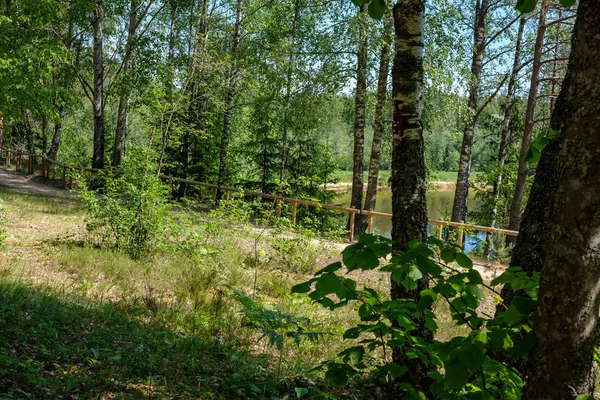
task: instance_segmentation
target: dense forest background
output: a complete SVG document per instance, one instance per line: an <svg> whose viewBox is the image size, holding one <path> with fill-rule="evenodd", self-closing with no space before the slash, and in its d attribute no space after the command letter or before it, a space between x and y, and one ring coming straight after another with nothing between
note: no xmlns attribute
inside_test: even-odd
<svg viewBox="0 0 600 400"><path fill-rule="evenodd" d="M0 25L0 116L3 121L3 145L43 154L67 164L92 167L119 166L122 159L137 148L151 149L162 171L173 176L271 192L287 190L298 196L332 201L324 189L327 184L359 174L356 164L369 171L375 130L379 141L376 169L389 170L391 162L391 104L386 54L381 51L392 42L391 24L383 22L381 6L361 9L346 1L288 0L275 2L257 0L221 1L126 1L35 2L6 1L1 4ZM482 4L470 2L438 1L427 9L423 103L425 157L429 180L438 180L438 172L470 169L479 175L459 174L458 187L490 188L504 174L503 187L480 194L485 205L476 219L480 224L508 226L509 211L515 185L528 186L530 179L516 183L536 37L538 15L525 16L521 27L512 2L496 1ZM549 116L550 98L559 90L555 80L544 80L537 94L546 93L533 112L539 121L533 136L543 130ZM569 30L555 26L555 32L548 32L542 59L548 61L565 51ZM547 62L542 70L542 77L560 77L566 64ZM476 134L468 142L462 139L469 125ZM357 84L366 90L359 106ZM386 173L373 181L386 184ZM455 221L466 217L453 213ZM484 40L476 39L482 28ZM461 151L470 155L461 161Z"/></svg>

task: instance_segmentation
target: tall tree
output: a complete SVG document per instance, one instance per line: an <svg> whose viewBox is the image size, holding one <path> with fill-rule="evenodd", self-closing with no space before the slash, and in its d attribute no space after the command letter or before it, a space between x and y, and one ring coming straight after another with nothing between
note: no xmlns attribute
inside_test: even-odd
<svg viewBox="0 0 600 400"><path fill-rule="evenodd" d="M367 2L360 5L358 15L359 33L358 42L356 80L355 105L354 134L353 161L353 173L351 199L350 206L358 210L362 209L363 199L364 140L366 102L367 73L368 61L368 41ZM363 215L357 213L355 223L355 234L359 235L365 232L366 228L366 220Z"/></svg>
<svg viewBox="0 0 600 400"><path fill-rule="evenodd" d="M133 52L137 34L139 6L138 0L131 0L129 14L128 31L126 43L125 53L123 57L122 68L122 73L124 80L121 87L117 115L117 123L113 151L112 166L115 167L119 166L121 162L123 146L127 127L127 109L129 101L130 86Z"/></svg>
<svg viewBox="0 0 600 400"><path fill-rule="evenodd" d="M92 99L94 122L92 168L104 169L105 140L104 121L104 105L103 101L104 87L103 39L104 13L103 4L103 0L96 0L92 20L91 20L93 31L93 95Z"/></svg>
<svg viewBox="0 0 600 400"><path fill-rule="evenodd" d="M424 240L427 235L427 209L425 183L425 170L422 113L422 97L424 73L423 62L424 36L424 20L425 2L421 0L398 0L393 9L393 15L395 31L395 53L392 74L393 127L392 168L391 184L392 188L392 230L393 248L397 251L407 251L409 242L413 240ZM407 379L420 390L428 391L428 379L426 375L426 366L417 358L409 358L398 348L393 355L394 362L408 367ZM419 281L419 285L416 290L409 291L392 280L391 285L391 299L412 298L418 300L420 291L428 287L428 283L424 279ZM425 326L423 317L417 323L416 333L426 340L432 340L432 333Z"/></svg>
<svg viewBox="0 0 600 400"><path fill-rule="evenodd" d="M233 41L231 49L231 60L232 64L230 72L229 83L225 104L225 110L223 126L223 130L220 147L220 160L218 184L223 185L227 179L227 159L230 136L231 123L239 75L238 62L238 57L241 35L244 0L238 0L237 3Z"/></svg>
<svg viewBox="0 0 600 400"><path fill-rule="evenodd" d="M530 360L523 399L574 399L579 395L586 394L593 398L597 370L594 366L594 347L597 341L596 332L600 300L600 245L598 234L600 227L600 200L597 195L600 190L600 110L600 25L600 0L580 0L567 73L551 119L551 128L560 132L543 151L522 224L522 231L515 249L529 245L530 251L536 253L536 258L531 259L532 264L539 260L542 268L542 277L535 317L534 329L536 341ZM541 197L542 190L546 198Z"/></svg>
<svg viewBox="0 0 600 400"><path fill-rule="evenodd" d="M389 68L389 49L391 38L392 17L390 13L386 13L384 17L384 24L382 32L382 43L378 79L377 102L375 112L375 121L369 167L368 181L364 209L369 210L374 210L376 202L381 149L381 143L384 126L384 107L387 95L388 74Z"/></svg>
<svg viewBox="0 0 600 400"><path fill-rule="evenodd" d="M535 115L536 103L540 79L540 73L542 62L542 56L546 26L546 15L548 8L548 0L542 0L539 15L539 20L534 50L532 70L529 92L527 103L525 122L519 159L517 179L510 210L509 229L514 230L518 230L521 217L521 207L526 185L526 181L529 170L526 158L527 149L531 141L535 120Z"/></svg>
<svg viewBox="0 0 600 400"><path fill-rule="evenodd" d="M292 26L290 38L290 44L288 54L288 62L286 76L285 97L282 136L281 159L281 164L279 176L279 180L283 181L284 179L287 157L289 118L290 107L292 91L292 84L294 65L295 47L297 28L300 16L300 4L299 0L294 0L294 16L292 22Z"/></svg>
<svg viewBox="0 0 600 400"><path fill-rule="evenodd" d="M514 107L513 102L517 84L518 73L520 69L520 59L523 34L526 23L526 17L521 15L515 46L515 50L512 69L508 83L506 99L505 100L503 120L500 135L500 141L498 151L498 164L499 168L497 177L494 181L492 192L493 192L493 206L491 214L491 226L495 228L498 211L498 204L502 186L508 145L509 129ZM486 235L486 253L489 254L490 246L490 235L489 231Z"/></svg>
<svg viewBox="0 0 600 400"><path fill-rule="evenodd" d="M458 173L451 220L457 222L465 222L466 218L471 160L472 144L479 113L477 112L481 75L486 48L486 22L487 14L490 8L490 0L476 0L473 34L474 41L471 68L471 75L469 87L469 95L468 106L472 115L465 126L461 148L461 153L459 161Z"/></svg>

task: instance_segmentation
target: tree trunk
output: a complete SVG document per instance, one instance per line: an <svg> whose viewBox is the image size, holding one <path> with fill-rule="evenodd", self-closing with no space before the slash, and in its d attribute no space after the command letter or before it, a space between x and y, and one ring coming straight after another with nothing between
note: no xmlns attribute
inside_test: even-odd
<svg viewBox="0 0 600 400"><path fill-rule="evenodd" d="M138 0L131 0L130 4L129 23L128 34L123 62L122 73L124 77L123 84L121 88L117 116L117 123L115 135L115 141L113 149L113 154L112 167L118 167L121 163L123 146L127 127L127 110L129 101L130 87L130 73L132 65L133 51L136 38L136 32L138 24Z"/></svg>
<svg viewBox="0 0 600 400"><path fill-rule="evenodd" d="M494 182L493 189L493 195L494 199L491 220L491 227L495 227L498 211L498 203L502 184L507 150L507 146L510 122L512 116L513 106L513 99L516 87L520 61L521 46L524 28L526 24L526 18L521 16L515 48L515 52L512 70L508 84L503 121L501 131L498 155L499 172ZM486 233L486 253L489 253L490 243L490 233Z"/></svg>
<svg viewBox="0 0 600 400"><path fill-rule="evenodd" d="M375 113L375 121L372 146L369 167L368 181L364 209L369 210L374 210L376 203L381 146L381 141L384 125L383 121L384 107L387 95L387 89L389 62L389 44L391 40L390 34L392 23L392 17L390 13L386 13L385 17L382 35L382 40L383 44L381 50L379 70L378 83L377 101Z"/></svg>
<svg viewBox="0 0 600 400"><path fill-rule="evenodd" d="M294 17L292 23L292 29L290 41L290 46L288 58L288 67L286 80L284 113L283 120L283 129L281 155L281 163L279 176L280 182L283 182L285 175L285 171L287 159L288 124L289 110L291 99L292 84L294 64L295 46L296 33L300 10L299 1L297 0L294 3Z"/></svg>
<svg viewBox="0 0 600 400"><path fill-rule="evenodd" d="M97 0L92 23L94 36L93 41L93 99L94 125L92 168L104 169L105 138L104 129L103 85L104 81L103 54L103 22L104 16L102 0Z"/></svg>
<svg viewBox="0 0 600 400"><path fill-rule="evenodd" d="M556 181L554 187L545 187L547 197L552 199L546 209L551 212L543 223L547 228L547 236L540 239L545 242L540 253L542 261L542 278L534 325L536 343L530 358L523 399L574 399L581 394L588 394L593 397L597 372L594 360L598 314L600 303L600 242L597 235L600 230L600 168L600 75L598 68L600 61L600 0L580 0L572 43L572 49L566 76L551 121L551 128L561 131L559 139L550 150L557 155L553 164L538 166L538 168L548 167ZM524 213L528 214L540 206L531 198ZM534 185L538 189L546 183L537 174ZM524 218L523 225L529 222Z"/></svg>
<svg viewBox="0 0 600 400"><path fill-rule="evenodd" d="M366 100L367 71L368 57L368 33L367 10L367 3L362 3L360 7L358 15L359 31L359 36L357 58L357 79L355 99L355 113L354 136L353 161L353 176L351 198L351 207L359 210L362 209L363 189L363 174L365 114ZM357 214L355 217L355 235L357 236L365 232L367 227L366 220L363 215Z"/></svg>
<svg viewBox="0 0 600 400"><path fill-rule="evenodd" d="M27 147L29 155L30 154L34 154L35 152L34 137L33 132L31 128L29 112L26 109L22 108L21 111L23 118L23 125L25 130L27 142Z"/></svg>
<svg viewBox="0 0 600 400"><path fill-rule="evenodd" d="M48 131L47 133L48 127L48 122L47 118L44 114L42 117L42 141L43 139L42 148L42 154L46 155L47 153L47 145Z"/></svg>
<svg viewBox="0 0 600 400"><path fill-rule="evenodd" d="M521 217L521 206L526 184L527 175L529 171L527 163L525 159L528 147L531 141L535 118L535 111L536 99L538 91L541 62L546 26L546 13L548 9L548 0L542 0L540 9L540 13L537 33L534 51L531 79L526 111L525 126L521 146L518 169L518 173L510 211L509 229L514 230L518 230Z"/></svg>
<svg viewBox="0 0 600 400"><path fill-rule="evenodd" d="M61 140L63 126L62 125L65 115L65 109L62 104L59 108L59 120L55 123L54 130L54 135L51 143L50 150L48 154L48 158L55 161L57 160L57 156Z"/></svg>
<svg viewBox="0 0 600 400"><path fill-rule="evenodd" d="M399 0L393 9L395 33L395 53L392 74L393 122L392 173L391 181L392 187L392 230L393 248L397 251L407 251L409 242L416 239L423 240L427 237L427 216L423 130L421 117L422 111L424 29L424 20L425 0ZM400 349L395 349L393 355L393 362L408 366L408 371L404 378L427 394L430 381L425 374L427 367L418 359L408 359ZM410 292L392 280L391 287L391 299L410 298L418 299L420 291L428 287L428 282L421 280L417 289ZM434 336L425 326L422 317L417 323L416 334L429 342Z"/></svg>
<svg viewBox="0 0 600 400"><path fill-rule="evenodd" d="M481 76L486 47L485 37L486 29L486 18L490 5L490 0L482 0L481 3L477 0L476 7L474 29L474 43L471 70L471 81L469 89L469 97L468 106L472 115L465 127L464 131L458 170L457 182L453 205L452 216L451 218L453 222L464 222L466 221L472 147L474 133L478 118L477 109Z"/></svg>
<svg viewBox="0 0 600 400"><path fill-rule="evenodd" d="M226 101L226 108L224 118L223 133L220 148L220 162L218 184L223 185L227 180L227 162L228 148L230 137L230 130L238 78L239 74L237 63L238 52L241 35L242 19L244 0L238 0L237 4L236 17L233 42L231 52L232 65L228 91Z"/></svg>

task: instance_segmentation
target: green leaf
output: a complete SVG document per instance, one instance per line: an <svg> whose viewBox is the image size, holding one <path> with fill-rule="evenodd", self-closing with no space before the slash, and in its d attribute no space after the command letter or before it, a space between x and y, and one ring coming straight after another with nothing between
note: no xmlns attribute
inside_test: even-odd
<svg viewBox="0 0 600 400"><path fill-rule="evenodd" d="M519 12L524 13L530 13L534 11L537 3L537 0L518 0L516 6L516 8Z"/></svg>
<svg viewBox="0 0 600 400"><path fill-rule="evenodd" d="M575 400L594 400L594 399L593 395L587 394L583 394L578 396L577 396ZM564 5L562 1L560 3ZM574 5L574 2L573 3Z"/></svg>
<svg viewBox="0 0 600 400"><path fill-rule="evenodd" d="M408 370L409 369L405 366L393 363L390 363L385 366L386 370L389 372L392 379L395 379L404 375Z"/></svg>
<svg viewBox="0 0 600 400"><path fill-rule="evenodd" d="M376 269L379 265L379 260L371 248L365 248L357 252L356 257L357 265L359 269L366 270Z"/></svg>
<svg viewBox="0 0 600 400"><path fill-rule="evenodd" d="M434 290L430 289L425 289L420 292L420 298L418 304L419 308L422 309L428 308L434 303L437 298L437 294Z"/></svg>
<svg viewBox="0 0 600 400"><path fill-rule="evenodd" d="M291 293L306 293L310 291L311 290L312 280L310 281L305 282L292 286L291 291Z"/></svg>
<svg viewBox="0 0 600 400"><path fill-rule="evenodd" d="M470 269L473 267L473 263L471 259L463 253L458 252L457 254L456 252L456 261L458 265L464 268Z"/></svg>
<svg viewBox="0 0 600 400"><path fill-rule="evenodd" d="M483 284L483 280L480 274L477 270L473 269L471 269L468 273L467 275L470 282L474 284Z"/></svg>
<svg viewBox="0 0 600 400"><path fill-rule="evenodd" d="M512 357L520 357L528 354L530 350L534 347L536 339L535 340L535 335L534 331L530 331L523 336L514 346L513 348L509 349L509 355Z"/></svg>
<svg viewBox="0 0 600 400"><path fill-rule="evenodd" d="M457 362L451 364L447 364L444 366L446 371L444 382L445 382L445 387L450 390L457 390L462 388L467 382L470 374L466 368L461 364Z"/></svg>
<svg viewBox="0 0 600 400"><path fill-rule="evenodd" d="M361 331L361 328L357 327L353 328L351 328L345 331L344 335L343 333L343 338L346 339L353 339L358 338Z"/></svg>
<svg viewBox="0 0 600 400"><path fill-rule="evenodd" d="M413 265L411 265L409 269L409 271L407 275L410 278L416 281L421 279L423 276L422 272L416 267Z"/></svg>
<svg viewBox="0 0 600 400"><path fill-rule="evenodd" d="M308 394L309 390L306 388L297 387L296 386L295 391L297 398L300 398L307 394Z"/></svg>
<svg viewBox="0 0 600 400"><path fill-rule="evenodd" d="M353 4L357 6L359 6L367 1L368 0L352 0Z"/></svg>
<svg viewBox="0 0 600 400"><path fill-rule="evenodd" d="M533 300L529 298L517 296L515 296L512 303L515 307L521 314L525 315L529 314L535 310L536 305L536 301Z"/></svg>
<svg viewBox="0 0 600 400"><path fill-rule="evenodd" d="M454 261L455 259L456 253L456 249L452 247L446 247L441 251L440 255L442 259L445 263L450 263Z"/></svg>
<svg viewBox="0 0 600 400"><path fill-rule="evenodd" d="M576 0L559 0L560 4L565 7L571 7L576 4Z"/></svg>
<svg viewBox="0 0 600 400"><path fill-rule="evenodd" d="M356 346L345 350L338 354L340 355L344 361L354 365L360 363L362 360L365 352L364 347L360 346Z"/></svg>
<svg viewBox="0 0 600 400"><path fill-rule="evenodd" d="M315 289L323 294L327 294L334 293L338 290L340 286L340 282L338 277L334 274L329 273L325 274L318 278Z"/></svg>
<svg viewBox="0 0 600 400"><path fill-rule="evenodd" d="M316 272L315 275L320 275L324 273L331 273L336 271L342 268L342 265L340 261L330 264L324 268Z"/></svg>
<svg viewBox="0 0 600 400"><path fill-rule="evenodd" d="M539 149L537 147L530 145L527 150L525 158L525 161L529 164L533 164L537 163L540 159L541 157L541 153Z"/></svg>

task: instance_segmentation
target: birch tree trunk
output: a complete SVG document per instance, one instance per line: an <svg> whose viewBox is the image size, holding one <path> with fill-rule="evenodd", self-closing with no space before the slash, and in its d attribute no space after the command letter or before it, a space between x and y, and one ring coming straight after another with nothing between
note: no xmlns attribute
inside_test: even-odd
<svg viewBox="0 0 600 400"><path fill-rule="evenodd" d="M391 40L392 15L386 12L382 34L382 45L380 59L378 82L377 102L375 113L375 122L369 168L368 182L367 187L364 209L369 210L374 210L376 203L381 147L381 142L384 124L383 121L384 107L387 95L387 89L389 65L389 44Z"/></svg>
<svg viewBox="0 0 600 400"><path fill-rule="evenodd" d="M234 29L234 34L231 52L232 65L228 91L226 99L226 108L224 116L223 133L220 148L220 163L218 181L218 185L223 185L227 179L227 162L228 148L230 137L230 131L238 79L239 75L239 71L237 67L237 61L241 34L244 0L237 0L236 19Z"/></svg>
<svg viewBox="0 0 600 400"><path fill-rule="evenodd" d="M357 80L355 98L355 112L354 135L353 160L353 176L351 198L350 206L357 209L362 209L363 189L364 134L365 124L366 91L367 79L368 47L368 38L367 3L362 3L360 7L358 15L359 29L359 34L357 58ZM355 235L360 235L366 231L366 220L363 215L357 214L355 217Z"/></svg>
<svg viewBox="0 0 600 400"><path fill-rule="evenodd" d="M103 24L104 16L102 0L97 0L92 22L93 32L93 96L94 128L92 168L104 169L105 140L104 123L103 90L104 77L103 54Z"/></svg>
<svg viewBox="0 0 600 400"><path fill-rule="evenodd" d="M544 228L547 233L543 237L519 236L518 244L543 242L538 255L542 261L542 278L534 325L536 343L530 358L523 399L574 399L581 394L588 394L593 397L597 371L594 360L598 314L600 302L600 189L600 77L598 66L600 62L600 0L580 0L572 43L572 48L566 76L551 121L551 128L561 131L559 138L554 140L551 147L544 150L538 169L547 168L544 174L537 174L532 192L538 196L542 187L550 201L540 205L533 199L529 199L522 225L526 227L533 222ZM546 186L550 177L550 187Z"/></svg>
<svg viewBox="0 0 600 400"><path fill-rule="evenodd" d="M494 182L493 189L493 194L494 200L491 218L491 227L495 227L498 211L498 203L504 175L504 169L506 158L509 129L513 108L513 99L516 87L519 68L523 33L527 21L523 15L520 20L515 47L515 51L512 69L508 84L503 120L500 137L498 156L499 172ZM490 233L486 233L486 253L489 253L490 245Z"/></svg>
<svg viewBox="0 0 600 400"><path fill-rule="evenodd" d="M531 141L534 124L536 100L538 91L545 31L546 31L546 15L548 8L548 0L542 0L540 8L539 20L534 51L531 79L526 111L525 125L520 152L517 178L510 211L509 229L514 230L518 230L521 217L521 207L529 168L525 159L528 147Z"/></svg>
<svg viewBox="0 0 600 400"><path fill-rule="evenodd" d="M123 85L121 89L120 94L117 116L117 124L115 134L115 141L113 149L112 167L118 167L121 162L123 146L125 138L127 126L127 110L129 101L130 87L130 73L132 65L133 51L136 37L138 22L138 0L131 0L130 5L128 34L123 63L122 72L124 79Z"/></svg>
<svg viewBox="0 0 600 400"><path fill-rule="evenodd" d="M33 132L31 128L30 117L29 113L26 109L22 108L21 111L23 119L23 125L25 130L27 142L27 147L29 155L30 154L35 154L34 137Z"/></svg>
<svg viewBox="0 0 600 400"><path fill-rule="evenodd" d="M294 3L294 16L292 26L291 40L288 61L288 67L286 79L286 86L285 99L283 123L283 130L281 154L281 163L279 177L280 181L284 181L287 158L288 124L289 114L289 108L291 100L291 96L293 75L294 63L295 47L296 33L300 10L299 1L297 0Z"/></svg>
<svg viewBox="0 0 600 400"><path fill-rule="evenodd" d="M54 133L49 152L48 153L48 158L56 161L59 148L61 141L63 125L62 125L65 115L65 109L63 105L59 105L59 120L55 123L54 128Z"/></svg>
<svg viewBox="0 0 600 400"><path fill-rule="evenodd" d="M482 0L481 3L477 0L476 7L474 27L474 43L471 70L471 81L469 87L469 96L468 107L472 115L465 127L464 131L458 170L457 182L453 205L452 216L451 218L453 222L465 222L466 218L471 162L471 157L473 138L478 117L477 108L479 97L479 90L482 70L486 47L485 37L486 29L486 18L490 5L490 0Z"/></svg>
<svg viewBox="0 0 600 400"><path fill-rule="evenodd" d="M408 242L417 239L424 240L427 235L427 217L423 129L422 120L422 97L424 73L423 66L424 32L424 20L425 0L399 0L393 9L395 33L395 54L392 72L393 124L392 171L392 236L394 250L404 251L408 250ZM426 375L427 368L419 359L410 359L399 349L395 349L393 355L394 362L408 366L408 373L402 377L427 394L430 382ZM392 280L391 285L391 299L414 298L418 300L420 291L428 287L428 282L421 280L417 289L410 292ZM426 340L432 340L432 334L425 326L422 317L417 323L416 333Z"/></svg>

